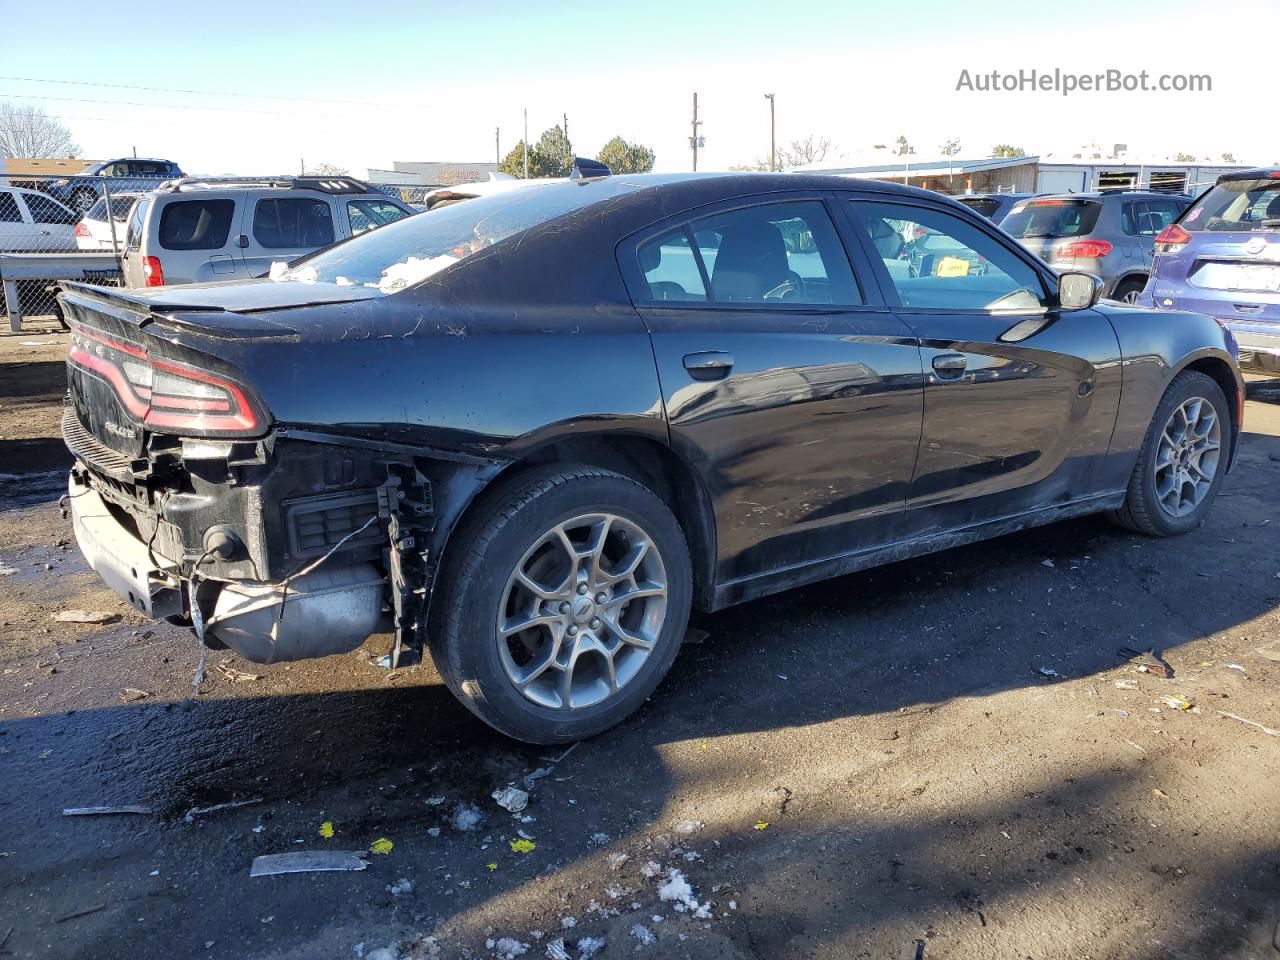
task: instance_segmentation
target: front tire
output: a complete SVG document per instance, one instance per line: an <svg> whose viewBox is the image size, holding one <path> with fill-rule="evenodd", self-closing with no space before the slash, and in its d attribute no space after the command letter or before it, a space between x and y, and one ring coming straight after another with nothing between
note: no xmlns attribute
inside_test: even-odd
<svg viewBox="0 0 1280 960"><path fill-rule="evenodd" d="M429 636L432 656L447 685L469 710L500 732L519 740L543 744L572 742L608 729L638 709L671 667L687 626L692 594L690 555L680 526L665 503L649 489L621 475L597 468L541 468L503 483L456 531L441 571L440 607Z"/></svg>
<svg viewBox="0 0 1280 960"><path fill-rule="evenodd" d="M1171 536L1190 532L1201 525L1218 493L1229 461L1231 421L1228 403L1219 385L1210 376L1194 371L1184 371L1172 380L1153 416L1132 474L1123 507L1107 515L1118 525L1153 536Z"/></svg>
<svg viewBox="0 0 1280 960"><path fill-rule="evenodd" d="M1136 304L1138 298L1146 284L1145 279L1125 281L1118 285L1114 294L1114 299L1120 302L1131 305Z"/></svg>

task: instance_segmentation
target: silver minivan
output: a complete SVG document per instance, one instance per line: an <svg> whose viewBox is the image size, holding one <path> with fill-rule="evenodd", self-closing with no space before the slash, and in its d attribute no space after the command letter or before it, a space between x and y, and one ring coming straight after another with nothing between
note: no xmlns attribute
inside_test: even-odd
<svg viewBox="0 0 1280 960"><path fill-rule="evenodd" d="M129 217L123 259L124 285L131 287L155 286L263 277L275 261L291 261L335 242L403 218L416 212L405 204L350 177L287 177L279 178L243 178L185 179L171 182L140 198Z"/></svg>

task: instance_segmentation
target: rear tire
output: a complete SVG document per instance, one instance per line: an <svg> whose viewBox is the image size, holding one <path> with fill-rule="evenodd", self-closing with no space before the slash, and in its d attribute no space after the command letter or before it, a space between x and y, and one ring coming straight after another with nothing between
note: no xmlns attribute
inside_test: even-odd
<svg viewBox="0 0 1280 960"><path fill-rule="evenodd" d="M1114 295L1114 299L1121 302L1129 304L1135 303L1139 295L1145 287L1146 283L1145 279L1138 279L1136 280L1127 280L1119 284L1116 288Z"/></svg>
<svg viewBox="0 0 1280 960"><path fill-rule="evenodd" d="M496 489L453 535L440 575L440 596L429 635L431 655L451 692L480 719L508 736L531 743L552 744L575 741L610 728L635 711L654 690L672 664L686 630L692 595L691 558L680 526L665 503L647 487L613 472L591 467L549 467L518 475Z"/></svg>
<svg viewBox="0 0 1280 960"><path fill-rule="evenodd" d="M1231 438L1231 419L1227 401L1219 385L1210 376L1194 371L1183 371L1171 382L1154 413L1129 482L1124 505L1107 516L1120 526L1154 536L1174 536L1199 528L1217 496L1229 461Z"/></svg>

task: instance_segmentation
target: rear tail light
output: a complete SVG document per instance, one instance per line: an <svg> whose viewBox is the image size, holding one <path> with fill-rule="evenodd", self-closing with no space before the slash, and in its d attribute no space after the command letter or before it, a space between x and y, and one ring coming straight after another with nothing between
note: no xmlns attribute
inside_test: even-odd
<svg viewBox="0 0 1280 960"><path fill-rule="evenodd" d="M228 379L151 355L138 347L77 326L69 341L68 360L110 384L127 411L144 425L160 432L208 435L250 435L260 432L264 422L242 388Z"/></svg>
<svg viewBox="0 0 1280 960"><path fill-rule="evenodd" d="M1169 223L1154 239L1154 252L1158 254L1175 253L1187 245L1192 239L1191 234L1176 223Z"/></svg>
<svg viewBox="0 0 1280 960"><path fill-rule="evenodd" d="M1103 240L1084 240L1070 242L1058 248L1055 255L1058 260L1073 259L1101 259L1111 253L1113 246L1110 242Z"/></svg>
<svg viewBox="0 0 1280 960"><path fill-rule="evenodd" d="M79 238L90 238L91 234L86 224L82 222L78 222L75 227L74 231L74 235Z"/></svg>
<svg viewBox="0 0 1280 960"><path fill-rule="evenodd" d="M144 286L149 287L163 286L165 281L161 262L158 257L152 256L147 256L143 258L143 272L145 280Z"/></svg>

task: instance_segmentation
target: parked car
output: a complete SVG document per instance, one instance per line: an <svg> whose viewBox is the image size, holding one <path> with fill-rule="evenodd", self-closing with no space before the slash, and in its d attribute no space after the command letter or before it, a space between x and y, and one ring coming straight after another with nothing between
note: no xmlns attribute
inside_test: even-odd
<svg viewBox="0 0 1280 960"><path fill-rule="evenodd" d="M85 251L118 250L123 249L129 215L141 194L135 193L112 194L110 200L111 215L109 222L107 212L108 202L106 197L99 198L80 219L74 229L77 248Z"/></svg>
<svg viewBox="0 0 1280 960"><path fill-rule="evenodd" d="M1212 315L1227 324L1238 342L1240 365L1280 374L1280 168L1243 170L1225 175L1176 221L1155 237L1155 267L1137 303L1162 309L1189 309Z"/></svg>
<svg viewBox="0 0 1280 960"><path fill-rule="evenodd" d="M152 290L71 287L61 295L71 325L64 438L75 458L68 499L80 548L104 580L144 614L190 624L204 641L262 663L349 652L380 628L394 630L393 658L425 644L449 688L482 720L520 740L563 743L607 729L644 703L674 661L692 606L708 611L836 575L1073 516L1105 511L1121 525L1157 536L1189 532L1204 519L1239 448L1243 386L1228 333L1209 317L1099 304L1100 280L1080 273L1057 274L984 218L952 200L898 184L799 174L606 176L481 197L400 221L325 249L264 280ZM910 275L873 238L918 227L962 242L987 269Z"/></svg>
<svg viewBox="0 0 1280 960"><path fill-rule="evenodd" d="M273 262L287 262L349 237L413 214L407 205L349 177L255 178L186 179L172 182L143 197L134 207L127 226L123 267L125 286L156 286L266 276Z"/></svg>
<svg viewBox="0 0 1280 960"><path fill-rule="evenodd" d="M109 188L113 193L118 189L122 192L149 189L154 182L181 178L185 175L177 164L167 160L152 158L124 158L93 163L74 176L49 181L46 187L48 193L80 212L88 211L108 187L104 183L104 178L113 178Z"/></svg>
<svg viewBox="0 0 1280 960"><path fill-rule="evenodd" d="M49 252L75 249L75 225L79 218L74 212L61 203L36 190L0 186L0 251L15 252Z"/></svg>
<svg viewBox="0 0 1280 960"><path fill-rule="evenodd" d="M1134 302L1151 272L1154 238L1185 209L1190 200L1186 196L1149 191L1107 190L1094 192L1035 197L1017 204L1001 223L1001 227L1057 270L1085 272L1102 278L1105 297L1128 303Z"/></svg>
<svg viewBox="0 0 1280 960"><path fill-rule="evenodd" d="M995 223L1000 224L1017 203L1038 196L1033 193L990 193L988 194L972 194L955 196L954 199Z"/></svg>

